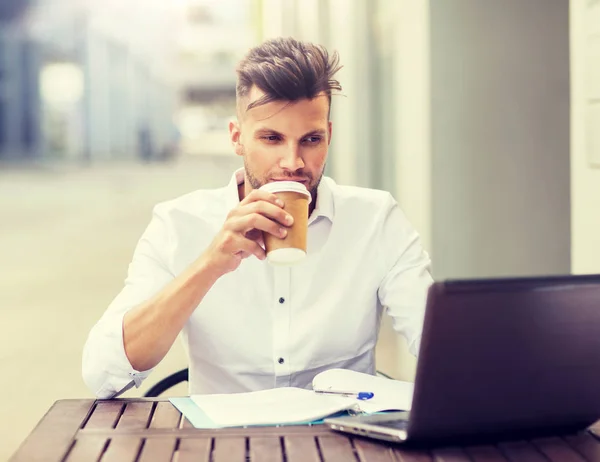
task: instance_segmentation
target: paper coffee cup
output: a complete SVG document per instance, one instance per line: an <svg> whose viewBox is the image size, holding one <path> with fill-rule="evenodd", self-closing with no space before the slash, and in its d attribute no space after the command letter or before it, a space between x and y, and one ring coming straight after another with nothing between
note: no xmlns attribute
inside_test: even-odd
<svg viewBox="0 0 600 462"><path fill-rule="evenodd" d="M263 185L260 189L273 193L285 203L284 210L294 217L293 225L287 228L287 234L285 238L281 238L274 236L269 233L264 233L264 241L267 254L267 260L274 265L292 265L299 262L306 256L307 242L308 213L311 196L309 192L302 183L291 181L277 181Z"/></svg>

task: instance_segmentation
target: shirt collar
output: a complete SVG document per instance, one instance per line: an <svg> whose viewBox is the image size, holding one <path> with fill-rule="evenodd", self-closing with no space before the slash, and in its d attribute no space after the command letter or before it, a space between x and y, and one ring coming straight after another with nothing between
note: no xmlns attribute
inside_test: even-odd
<svg viewBox="0 0 600 462"><path fill-rule="evenodd" d="M325 176L323 176L317 190L317 199L315 207L309 219L309 224L311 223L321 216L327 218L333 223L334 211L333 193L331 187L334 181Z"/></svg>
<svg viewBox="0 0 600 462"><path fill-rule="evenodd" d="M226 193L227 212L237 206L240 202L239 197L239 193L238 186L244 182L244 168L240 168L235 171L232 176L228 184L225 189Z"/></svg>
<svg viewBox="0 0 600 462"><path fill-rule="evenodd" d="M309 218L309 224L313 222L319 217L326 217L333 223L334 211L333 193L331 187L333 182L330 178L323 176L317 190L317 199L315 208ZM228 205L230 202L231 208L235 207L239 202L239 197L238 186L244 182L244 168L240 168L234 172L228 185L227 184Z"/></svg>

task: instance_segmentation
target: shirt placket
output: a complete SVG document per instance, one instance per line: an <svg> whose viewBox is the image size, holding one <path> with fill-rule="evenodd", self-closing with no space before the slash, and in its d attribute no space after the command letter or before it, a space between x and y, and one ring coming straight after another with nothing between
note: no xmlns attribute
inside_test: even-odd
<svg viewBox="0 0 600 462"><path fill-rule="evenodd" d="M275 376L275 386L278 387L290 386L290 375L291 367L289 329L290 324L291 306L290 281L291 274L291 269L286 267L274 267L274 288L272 305L273 309L273 356Z"/></svg>

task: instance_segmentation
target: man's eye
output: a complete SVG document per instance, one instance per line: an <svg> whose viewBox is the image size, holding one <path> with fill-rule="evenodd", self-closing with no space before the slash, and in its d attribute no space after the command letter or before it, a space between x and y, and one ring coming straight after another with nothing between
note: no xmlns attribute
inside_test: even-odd
<svg viewBox="0 0 600 462"><path fill-rule="evenodd" d="M321 137L317 136L312 136L311 137L307 137L304 141L308 144L316 144L320 142L321 141Z"/></svg>
<svg viewBox="0 0 600 462"><path fill-rule="evenodd" d="M279 136L275 135L267 135L262 137L263 139L269 142L275 142L279 140Z"/></svg>

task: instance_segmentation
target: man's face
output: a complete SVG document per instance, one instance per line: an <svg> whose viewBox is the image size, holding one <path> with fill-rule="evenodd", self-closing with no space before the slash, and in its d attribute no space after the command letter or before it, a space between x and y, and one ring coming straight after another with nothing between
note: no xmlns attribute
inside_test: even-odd
<svg viewBox="0 0 600 462"><path fill-rule="evenodd" d="M331 124L329 120L329 103L327 95L323 94L311 100L305 99L292 102L286 101L276 101L247 110L241 108L238 123L230 122L230 135L237 154L243 156L246 176L245 195L267 183L279 180L289 180L303 183L315 199L317 188L322 177L331 136ZM248 97L242 104L243 108L253 101L260 99L265 94L259 89L253 86Z"/></svg>

